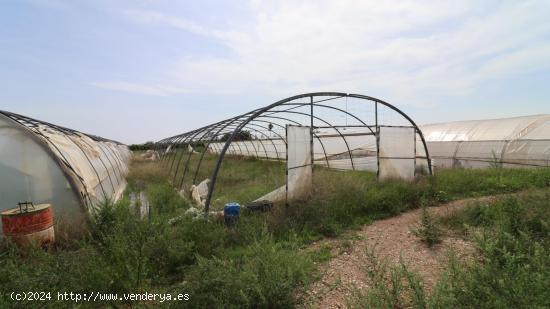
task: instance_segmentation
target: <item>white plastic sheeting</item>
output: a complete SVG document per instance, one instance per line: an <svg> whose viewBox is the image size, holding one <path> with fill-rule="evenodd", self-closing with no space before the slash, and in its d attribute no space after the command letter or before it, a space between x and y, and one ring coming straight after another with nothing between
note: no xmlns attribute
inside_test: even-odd
<svg viewBox="0 0 550 309"><path fill-rule="evenodd" d="M434 166L446 168L458 167L473 168L481 168L490 166L494 164L500 164L505 167L550 167L550 115L536 115L501 119L453 122L425 125L421 127L427 142L428 147Z"/></svg>
<svg viewBox="0 0 550 309"><path fill-rule="evenodd" d="M21 201L31 201L35 203L52 203L55 213L73 214L80 213L83 208L92 212L98 208L104 199L117 200L121 196L126 186L126 177L131 153L127 146L111 141L91 136L75 131L63 128L18 115L0 112L0 206L2 210L14 207Z"/></svg>
<svg viewBox="0 0 550 309"><path fill-rule="evenodd" d="M267 159L277 159L284 160L286 152L286 145L283 139L257 139L259 140L243 141L235 141L231 143L228 149L228 154L247 156L254 156ZM223 143L212 143L210 146L210 151L217 153L223 148Z"/></svg>
<svg viewBox="0 0 550 309"><path fill-rule="evenodd" d="M415 163L416 158L415 153L416 144L415 132L415 128L409 127L379 127L379 178L383 180L390 179L396 179L413 180L415 176Z"/></svg>
<svg viewBox="0 0 550 309"><path fill-rule="evenodd" d="M50 203L54 206L54 211L59 210L59 206L67 206L65 212L75 214L80 211L80 198L72 188L69 180L50 153L28 134L10 120L5 118L0 113L0 211L16 207L18 202L32 201L37 204Z"/></svg>
<svg viewBox="0 0 550 309"><path fill-rule="evenodd" d="M38 129L42 135L46 137L51 145L50 148L64 160L71 168L74 172L75 176L80 179L84 190L89 200L89 206L96 207L103 200L108 199L116 201L120 197L124 190L126 185L125 177L128 171L127 163L130 157L130 151L126 146L106 141L96 141L84 134L78 133L74 135L60 134L61 132L54 130L45 126L39 125Z"/></svg>
<svg viewBox="0 0 550 309"><path fill-rule="evenodd" d="M314 158L314 163L326 167L343 170L360 170L378 172L378 166L375 127L364 128L346 128L317 130L313 136ZM423 149L421 140L414 127L401 126L403 127L380 126L380 135L381 149L384 153L381 157L381 179L396 178L410 180L414 178L416 164L428 168ZM284 139L271 139L232 142L228 149L229 154L248 156L254 156L259 158L278 159L274 151L267 152L263 149L274 149L276 145L278 157L284 159L286 155L286 147ZM225 143L216 142L210 144L209 151L213 153L219 153ZM415 148L420 149L415 158Z"/></svg>
<svg viewBox="0 0 550 309"><path fill-rule="evenodd" d="M375 171L377 170L376 156L376 139L371 130L364 128L347 129L341 128L338 131L334 130L325 129L321 132L315 132L313 139L314 154L315 164L337 169L348 170L352 169ZM285 160L286 156L286 144L284 139L270 137L272 138L259 139L244 141L235 141L230 144L227 153L233 155L237 155L257 157L261 159L281 160ZM225 144L221 142L213 142L208 146L208 151L212 153L219 153ZM351 152L353 159L353 167L352 165L349 152Z"/></svg>
<svg viewBox="0 0 550 309"><path fill-rule="evenodd" d="M286 193L287 201L306 198L311 194L312 184L312 176L313 168L311 154L311 127L287 125L286 130L288 147L287 170L287 178Z"/></svg>

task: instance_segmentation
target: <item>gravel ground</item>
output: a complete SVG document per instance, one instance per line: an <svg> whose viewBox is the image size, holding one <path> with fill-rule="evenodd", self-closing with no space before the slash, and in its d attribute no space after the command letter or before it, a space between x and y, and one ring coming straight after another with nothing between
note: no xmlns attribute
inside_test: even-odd
<svg viewBox="0 0 550 309"><path fill-rule="evenodd" d="M397 265L402 260L410 270L419 274L424 281L427 294L430 292L446 264L449 250L453 250L459 259L471 256L475 253L473 244L461 238L453 236L444 236L441 243L430 248L411 232L411 227L417 225L421 217L422 209L416 209L398 216L374 222L353 233L354 241L350 247L349 243L343 250L339 239L333 239L323 240L313 244L309 249L314 249L323 246L331 246L333 256L331 260L326 263L322 264L322 274L320 280L311 285L305 295L304 308L346 308L346 298L350 296L353 288L361 290L368 289L368 281L364 272L365 262L367 258L367 249L381 259L387 261L389 265ZM467 199L456 201L436 207L428 208L431 214L442 216L450 214L453 210L461 208L474 201L481 201L488 202L495 199L495 197L481 197L483 198Z"/></svg>

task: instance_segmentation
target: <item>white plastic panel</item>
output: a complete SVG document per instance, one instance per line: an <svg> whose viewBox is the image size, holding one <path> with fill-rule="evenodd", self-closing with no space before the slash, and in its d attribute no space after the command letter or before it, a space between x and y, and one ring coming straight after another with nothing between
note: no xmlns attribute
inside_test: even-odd
<svg viewBox="0 0 550 309"><path fill-rule="evenodd" d="M340 130L341 135L334 129L316 133L313 139L315 164L327 166L327 161L330 168L349 170L353 168L356 170L363 170L376 171L377 167L376 160L376 139L372 132L368 129L341 129ZM263 158L285 160L286 156L286 145L284 140L279 138L272 138L268 139L247 141L233 141L228 149L228 154L248 156ZM218 142L216 143L211 143L208 150L211 153L219 153L225 143ZM350 150L353 158L353 167L350 158Z"/></svg>
<svg viewBox="0 0 550 309"><path fill-rule="evenodd" d="M416 141L414 128L406 127L380 127L379 156L379 178L383 180L390 179L396 179L413 180L415 171L415 145Z"/></svg>
<svg viewBox="0 0 550 309"><path fill-rule="evenodd" d="M299 199L307 197L310 195L312 187L312 168L313 168L311 160L311 131L310 127L292 126L288 125L286 129L288 148L287 173L287 200Z"/></svg>

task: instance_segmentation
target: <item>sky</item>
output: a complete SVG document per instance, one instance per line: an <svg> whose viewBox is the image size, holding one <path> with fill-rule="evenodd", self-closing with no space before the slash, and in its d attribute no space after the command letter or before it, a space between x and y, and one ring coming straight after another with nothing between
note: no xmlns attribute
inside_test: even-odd
<svg viewBox="0 0 550 309"><path fill-rule="evenodd" d="M496 118L550 113L550 1L381 1L323 0L241 1L67 0L2 0L0 7L0 108L126 143L139 143L174 135L254 109L297 94L318 91L333 91L369 95L391 103L407 113L419 124L459 120Z"/></svg>

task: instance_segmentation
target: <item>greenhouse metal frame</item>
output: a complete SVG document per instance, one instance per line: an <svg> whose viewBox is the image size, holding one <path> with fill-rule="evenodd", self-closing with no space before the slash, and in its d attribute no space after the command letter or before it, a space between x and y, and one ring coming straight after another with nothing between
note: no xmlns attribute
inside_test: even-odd
<svg viewBox="0 0 550 309"><path fill-rule="evenodd" d="M192 184L196 184L199 171L206 153L218 154L216 163L211 175L204 211L208 212L218 175L226 154L240 155L280 161L286 160L286 140L284 131L287 125L309 126L311 134L311 165L316 164L332 168L359 170L373 170L381 177L381 162L407 162L412 165L416 175L418 165L422 165L428 174L432 174L432 168L428 149L422 132L413 120L398 108L382 100L365 95L336 92L318 92L298 95L287 98L261 108L187 132L160 140L156 144L156 149L161 155L161 161L168 170L171 181L176 188L183 188L187 175ZM415 149L407 149L407 156L381 152L381 131L387 130L395 135L400 129L412 133L414 141L407 141ZM365 113L357 110L348 109L348 100L353 100L356 106L366 108L369 119L365 119ZM200 156L193 171L190 165L191 158L194 153ZM400 144L398 139L393 144L389 138L384 147L394 148ZM356 146L368 140L371 146L364 148ZM204 151L197 153L193 147L204 146ZM338 147L328 145L336 145L335 138L340 140ZM314 154L314 148L323 151ZM415 147L418 142L422 147ZM385 118L389 113L392 117ZM337 150L330 151L329 147Z"/></svg>

